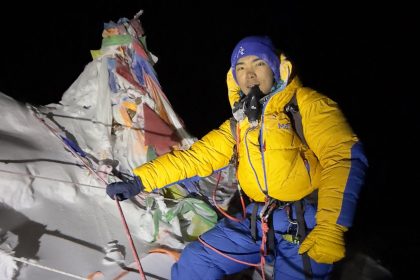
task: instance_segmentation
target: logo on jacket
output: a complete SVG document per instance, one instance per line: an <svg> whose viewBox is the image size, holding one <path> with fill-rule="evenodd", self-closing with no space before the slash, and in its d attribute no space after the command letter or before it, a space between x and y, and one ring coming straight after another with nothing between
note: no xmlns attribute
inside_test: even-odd
<svg viewBox="0 0 420 280"><path fill-rule="evenodd" d="M290 123L284 124L279 123L278 126L279 129L290 129L291 128L291 124Z"/></svg>

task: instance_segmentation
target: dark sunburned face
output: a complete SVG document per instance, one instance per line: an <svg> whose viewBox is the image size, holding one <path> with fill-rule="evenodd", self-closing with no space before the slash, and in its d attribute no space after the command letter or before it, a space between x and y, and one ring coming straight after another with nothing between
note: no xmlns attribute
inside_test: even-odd
<svg viewBox="0 0 420 280"><path fill-rule="evenodd" d="M243 93L246 95L250 92L250 90L253 86L258 85L260 89L264 94L268 94L271 90L274 83L274 76L272 71L268 64L263 60L253 55L245 56L239 59L235 67L236 77L237 82Z"/></svg>

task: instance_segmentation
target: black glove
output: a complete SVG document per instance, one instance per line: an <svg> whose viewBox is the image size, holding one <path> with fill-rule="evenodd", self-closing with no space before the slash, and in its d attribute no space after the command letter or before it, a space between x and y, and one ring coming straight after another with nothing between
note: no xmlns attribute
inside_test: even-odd
<svg viewBox="0 0 420 280"><path fill-rule="evenodd" d="M134 179L124 182L116 182L109 184L106 188L106 193L113 199L117 198L118 200L122 201L135 196L143 190L144 190L144 187L139 177L134 175Z"/></svg>

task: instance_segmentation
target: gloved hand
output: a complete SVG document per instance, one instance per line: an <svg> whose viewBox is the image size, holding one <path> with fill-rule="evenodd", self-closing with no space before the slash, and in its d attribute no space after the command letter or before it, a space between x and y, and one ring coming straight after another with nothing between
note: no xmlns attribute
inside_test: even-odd
<svg viewBox="0 0 420 280"><path fill-rule="evenodd" d="M344 232L348 230L346 227L335 224L319 224L321 225L316 225L314 229L309 233L300 246L299 251L299 255L307 252L309 256L314 260L319 263L331 264L340 260L345 257L345 249Z"/></svg>
<svg viewBox="0 0 420 280"><path fill-rule="evenodd" d="M116 182L109 184L106 188L106 193L114 200L116 195L118 199L118 200L122 201L132 197L136 195L141 192L144 188L143 184L138 176L134 176L134 179L124 182L125 181L120 182Z"/></svg>

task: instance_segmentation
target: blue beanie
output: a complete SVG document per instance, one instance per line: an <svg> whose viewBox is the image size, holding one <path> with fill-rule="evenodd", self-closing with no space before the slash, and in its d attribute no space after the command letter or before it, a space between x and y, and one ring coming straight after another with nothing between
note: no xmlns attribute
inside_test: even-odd
<svg viewBox="0 0 420 280"><path fill-rule="evenodd" d="M273 72L275 81L278 82L280 81L280 70L279 72L280 61L273 44L271 40L268 36L249 36L241 40L235 47L232 53L231 60L231 65L233 76L237 83L235 67L239 59L245 56L254 55L265 61L269 66Z"/></svg>

